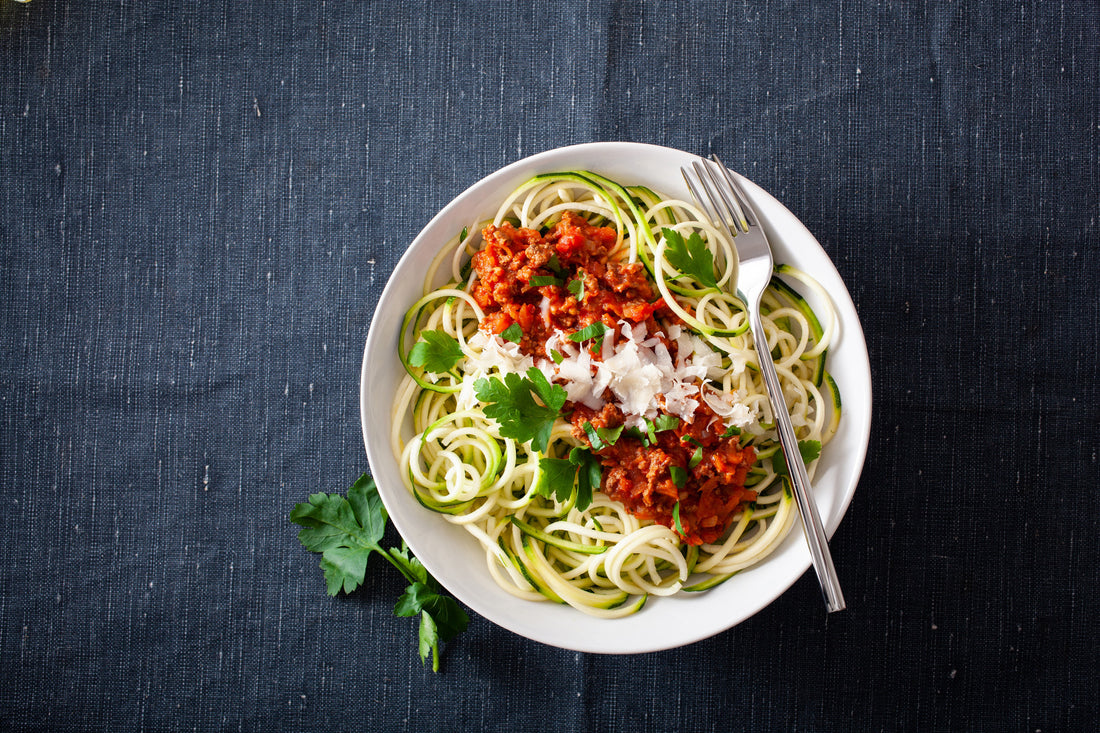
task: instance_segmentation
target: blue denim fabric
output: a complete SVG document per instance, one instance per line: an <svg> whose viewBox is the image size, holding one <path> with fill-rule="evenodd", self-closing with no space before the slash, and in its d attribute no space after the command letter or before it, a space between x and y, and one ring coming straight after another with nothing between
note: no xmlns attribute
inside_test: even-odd
<svg viewBox="0 0 1100 733"><path fill-rule="evenodd" d="M396 3L304 0L219 2L0 0L0 726L6 730L369 730L374 731L1095 730L1098 710L1099 465L1100 13L1094 3L517 2ZM784 202L816 234L848 283L866 329L875 383L874 430L861 486L832 544L850 610L827 618L811 573L763 612L727 633L683 649L631 657L583 655L532 643L477 618L445 652L440 676L415 658L415 622L391 614L402 582L381 565L351 597L328 598L316 559L300 547L286 514L312 491L341 491L367 468L358 419L358 370L372 311L388 274L415 233L454 195L502 165L547 148L595 140L636 140L719 155Z"/></svg>

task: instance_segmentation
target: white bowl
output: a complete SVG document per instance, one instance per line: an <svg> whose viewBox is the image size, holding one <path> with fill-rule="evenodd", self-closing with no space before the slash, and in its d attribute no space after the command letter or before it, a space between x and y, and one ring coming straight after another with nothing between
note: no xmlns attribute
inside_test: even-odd
<svg viewBox="0 0 1100 733"><path fill-rule="evenodd" d="M470 223L491 217L509 192L535 174L579 169L595 171L625 184L642 184L667 195L689 198L678 168L695 157L688 153L658 146L621 142L584 144L551 150L513 163L477 182L438 213L415 239L394 270L376 308L366 343L361 380L361 416L368 458L379 492L398 531L432 575L466 606L491 621L522 636L557 647L594 653L639 653L672 648L698 641L730 628L760 611L791 586L811 566L808 549L799 524L769 558L708 592L651 598L640 612L621 620L596 619L564 605L526 601L509 595L495 584L486 567L485 553L473 537L417 503L404 486L397 459L390 451L391 405L404 371L396 351L402 315L421 294L425 270L440 246ZM834 533L853 496L867 450L871 412L871 377L865 340L852 300L836 269L811 233L782 204L751 183L747 188L766 225L777 263L788 263L814 276L831 296L839 318L839 334L826 363L843 397L843 412L838 433L824 449L813 483L826 532ZM841 579L852 576L843 556L835 557Z"/></svg>

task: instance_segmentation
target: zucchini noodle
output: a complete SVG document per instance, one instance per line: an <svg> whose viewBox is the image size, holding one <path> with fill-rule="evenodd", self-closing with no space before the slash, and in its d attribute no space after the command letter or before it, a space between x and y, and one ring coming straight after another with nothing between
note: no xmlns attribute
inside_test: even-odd
<svg viewBox="0 0 1100 733"><path fill-rule="evenodd" d="M406 486L420 504L469 532L484 547L488 572L506 592L524 599L564 603L597 617L616 618L638 612L649 597L709 589L769 556L796 523L796 509L784 475L776 433L744 307L736 294L737 248L693 203L665 197L644 187L628 187L587 171L538 175L519 187L501 204L493 220L474 222L443 247L427 271L423 296L406 312L397 351L407 373L394 398L391 448L399 460ZM564 500L560 493L540 491L543 458L565 458L574 447L592 447L577 438L567 415L558 415L550 430L545 453L503 434L473 395L475 381L522 370L485 360L486 340L479 326L485 314L471 293L479 275L470 260L483 244L481 232L488 225L547 230L567 212L616 233L607 261L643 264L650 283L673 317L659 319L662 328L681 328L693 336L715 364L697 389L701 402L739 405L747 416L738 439L756 455L743 484L756 496L736 509L725 532L716 541L688 544L674 526L639 518L597 487L589 504L576 486ZM798 439L825 446L836 432L841 410L840 394L826 368L827 351L837 332L837 320L824 290L808 275L780 264L761 305L768 349L775 363ZM450 368L434 373L414 364L409 352L425 331L443 332L462 352ZM713 286L676 268L668 232L701 239L713 261ZM781 275L812 292L823 319ZM604 340L602 358L606 359L611 346ZM806 465L811 478L818 460Z"/></svg>

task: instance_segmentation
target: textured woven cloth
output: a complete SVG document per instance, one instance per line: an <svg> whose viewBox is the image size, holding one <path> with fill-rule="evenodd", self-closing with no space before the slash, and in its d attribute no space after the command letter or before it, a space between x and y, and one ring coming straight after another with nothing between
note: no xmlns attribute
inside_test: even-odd
<svg viewBox="0 0 1100 733"><path fill-rule="evenodd" d="M1100 349L1100 12L1094 2L914 3L697 2L397 3L304 0L231 2L0 0L0 727L6 730L369 730L373 731L1094 730L1099 714ZM389 272L418 230L458 192L504 164L557 145L628 139L718 155L783 201L814 232L848 284L866 331L875 385L872 444L856 497L831 544L850 608L827 618L811 572L768 608L730 631L682 649L635 656L590 656L530 642L475 616L468 631L444 649L440 675L418 661L415 622L392 615L403 582L389 567L373 565L364 588L330 599L315 558L299 546L287 512L314 491L342 491L367 467L358 418L358 372L370 317Z"/></svg>

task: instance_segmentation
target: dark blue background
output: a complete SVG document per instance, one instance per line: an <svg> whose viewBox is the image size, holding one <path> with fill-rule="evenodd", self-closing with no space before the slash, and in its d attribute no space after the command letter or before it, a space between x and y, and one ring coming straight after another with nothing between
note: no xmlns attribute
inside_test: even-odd
<svg viewBox="0 0 1100 733"><path fill-rule="evenodd" d="M395 3L308 0L215 2L0 0L0 724L4 729L115 730L1094 730L1100 709L1099 393L1100 11L1094 2L725 2ZM402 584L391 568L375 565L362 591L332 600L286 513L314 490L341 491L367 468L358 419L358 370L371 314L392 265L431 215L467 186L506 163L555 146L597 140L634 140L717 154L782 200L817 236L847 281L865 327L875 380L874 429L863 481L832 546L851 608L827 618L811 573L758 616L713 639L678 650L625 658L575 654L524 640L474 617L469 631L445 649L443 674L434 675L415 658L415 622L391 615Z"/></svg>

